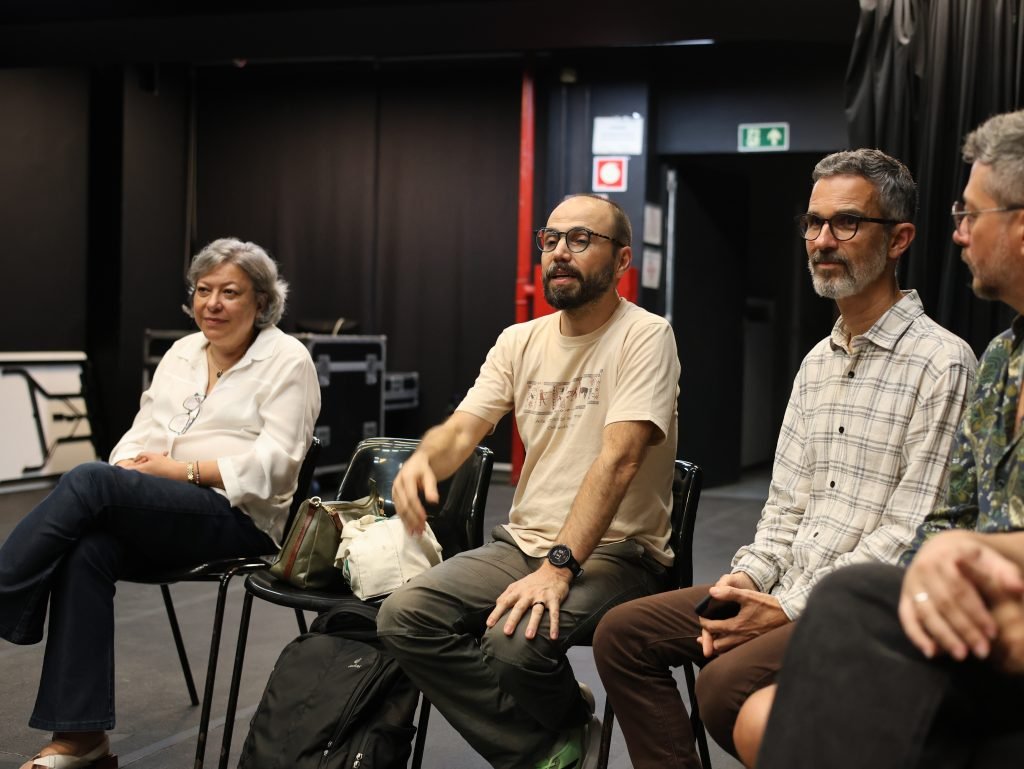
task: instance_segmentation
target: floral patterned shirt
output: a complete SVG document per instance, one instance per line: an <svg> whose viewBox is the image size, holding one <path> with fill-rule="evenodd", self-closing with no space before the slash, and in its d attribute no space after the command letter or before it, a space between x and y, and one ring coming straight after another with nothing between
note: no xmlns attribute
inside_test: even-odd
<svg viewBox="0 0 1024 769"><path fill-rule="evenodd" d="M1024 371L1024 317L1018 316L1009 329L998 336L990 343L979 364L974 394L966 408L956 436L945 503L928 515L918 529L912 548L900 560L905 566L925 540L940 532L956 528L988 533L1024 530L1024 443L1019 432L1015 434L1016 415L1021 392L1021 378Z"/></svg>

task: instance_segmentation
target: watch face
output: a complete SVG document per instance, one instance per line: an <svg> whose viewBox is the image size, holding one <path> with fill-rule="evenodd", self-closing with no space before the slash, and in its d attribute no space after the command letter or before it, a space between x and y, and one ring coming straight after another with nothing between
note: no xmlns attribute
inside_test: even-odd
<svg viewBox="0 0 1024 769"><path fill-rule="evenodd" d="M571 557L571 551L566 545L557 545L549 551L548 558L552 565L560 567L565 566L568 564Z"/></svg>

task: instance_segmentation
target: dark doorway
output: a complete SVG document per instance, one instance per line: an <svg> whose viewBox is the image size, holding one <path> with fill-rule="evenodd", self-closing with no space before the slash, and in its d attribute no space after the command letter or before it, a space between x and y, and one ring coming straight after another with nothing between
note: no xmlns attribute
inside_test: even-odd
<svg viewBox="0 0 1024 769"><path fill-rule="evenodd" d="M708 486L737 481L742 470L770 464L794 375L809 348L828 333L835 317L835 304L815 296L810 284L803 241L797 236L792 219L805 210L811 186L810 173L821 153L679 156L665 159L665 170L674 170L679 184L676 202L674 325L682 364L679 454L702 465Z"/></svg>

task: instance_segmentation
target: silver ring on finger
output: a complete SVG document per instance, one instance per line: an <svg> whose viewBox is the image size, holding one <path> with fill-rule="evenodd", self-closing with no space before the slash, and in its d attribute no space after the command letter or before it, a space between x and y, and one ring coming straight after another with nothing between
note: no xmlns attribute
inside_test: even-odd
<svg viewBox="0 0 1024 769"><path fill-rule="evenodd" d="M912 600L917 604L924 603L930 600L929 594L925 591L920 591L912 595Z"/></svg>

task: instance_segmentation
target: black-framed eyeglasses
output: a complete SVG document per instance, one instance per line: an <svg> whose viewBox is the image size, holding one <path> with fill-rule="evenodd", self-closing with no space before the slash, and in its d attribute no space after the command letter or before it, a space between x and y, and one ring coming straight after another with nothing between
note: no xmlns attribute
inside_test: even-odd
<svg viewBox="0 0 1024 769"><path fill-rule="evenodd" d="M797 216L795 220L799 234L806 240L811 241L816 240L820 235L824 225L828 224L833 238L838 241L846 241L852 239L857 233L859 226L862 222L885 224L898 224L899 220L870 217L849 213L838 213L829 218L825 218L808 213Z"/></svg>
<svg viewBox="0 0 1024 769"><path fill-rule="evenodd" d="M179 435L183 435L193 424L199 415L201 406L206 396L196 393L187 397L182 405L186 412L177 415L172 418L168 424L168 428L173 432Z"/></svg>
<svg viewBox="0 0 1024 769"><path fill-rule="evenodd" d="M963 226L965 233L970 233L973 223L977 216L987 213L1008 212L1020 210L1024 210L1024 205L1015 205L975 210L967 210L963 201L955 201L952 205L951 210L951 214L955 231L960 231Z"/></svg>
<svg viewBox="0 0 1024 769"><path fill-rule="evenodd" d="M585 251L589 246L593 237L599 237L610 241L618 246L623 247L627 245L610 236L599 233L582 226L577 226L563 232L552 228L541 228L536 232L537 243L541 252L550 252L556 249L560 240L564 237L568 250L576 254Z"/></svg>

